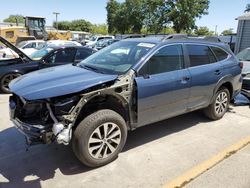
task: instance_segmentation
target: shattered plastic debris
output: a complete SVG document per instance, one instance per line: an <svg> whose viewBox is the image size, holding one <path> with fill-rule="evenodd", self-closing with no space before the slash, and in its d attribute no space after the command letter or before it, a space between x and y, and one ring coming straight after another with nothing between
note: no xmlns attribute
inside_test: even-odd
<svg viewBox="0 0 250 188"><path fill-rule="evenodd" d="M242 90L242 92L236 96L235 96L234 100L234 104L235 106L250 105L250 91L244 90Z"/></svg>

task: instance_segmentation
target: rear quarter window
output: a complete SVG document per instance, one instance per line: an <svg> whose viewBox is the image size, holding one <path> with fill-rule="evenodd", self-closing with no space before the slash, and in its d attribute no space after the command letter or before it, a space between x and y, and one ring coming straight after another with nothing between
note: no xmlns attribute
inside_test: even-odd
<svg viewBox="0 0 250 188"><path fill-rule="evenodd" d="M227 59L228 55L228 53L221 49L217 47L211 47L211 48L215 55L218 61L221 61Z"/></svg>

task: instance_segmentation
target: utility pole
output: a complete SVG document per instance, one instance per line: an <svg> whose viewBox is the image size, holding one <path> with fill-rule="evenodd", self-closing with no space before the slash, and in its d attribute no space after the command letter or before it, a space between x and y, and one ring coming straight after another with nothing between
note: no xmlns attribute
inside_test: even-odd
<svg viewBox="0 0 250 188"><path fill-rule="evenodd" d="M218 36L217 34L217 30L218 26L216 24L215 29L215 35Z"/></svg>
<svg viewBox="0 0 250 188"><path fill-rule="evenodd" d="M56 17L56 28L58 31L58 15L61 13L57 12L53 12L53 13Z"/></svg>

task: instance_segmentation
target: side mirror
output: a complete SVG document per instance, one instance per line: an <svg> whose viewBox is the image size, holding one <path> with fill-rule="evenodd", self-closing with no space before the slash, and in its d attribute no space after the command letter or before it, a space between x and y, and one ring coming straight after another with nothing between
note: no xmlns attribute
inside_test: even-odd
<svg viewBox="0 0 250 188"><path fill-rule="evenodd" d="M150 77L151 76L147 73L150 72L146 69L148 69L148 66L145 66L141 68L137 74L139 76L141 76L145 79L149 79Z"/></svg>

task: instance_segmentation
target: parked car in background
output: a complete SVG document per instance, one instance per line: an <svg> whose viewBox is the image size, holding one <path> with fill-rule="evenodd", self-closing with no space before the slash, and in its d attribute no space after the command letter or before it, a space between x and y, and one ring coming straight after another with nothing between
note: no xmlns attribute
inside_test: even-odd
<svg viewBox="0 0 250 188"><path fill-rule="evenodd" d="M83 46L78 42L74 41L62 40L51 40L47 41L44 43L38 46L38 49L41 49L45 47L54 46Z"/></svg>
<svg viewBox="0 0 250 188"><path fill-rule="evenodd" d="M114 36L102 35L104 36L93 36L88 40L90 41L86 41L86 45L85 46L90 48L94 48L95 44L99 41L103 39L114 39Z"/></svg>
<svg viewBox="0 0 250 188"><path fill-rule="evenodd" d="M39 45L40 46L42 45L46 42L42 40L29 40L27 41L23 41L19 43L16 47L20 49L22 51L27 55L29 56L30 55L34 52L37 51ZM18 55L16 52L9 48L3 48L1 49L0 50L0 60L3 59L11 59L19 56Z"/></svg>
<svg viewBox="0 0 250 188"><path fill-rule="evenodd" d="M0 90L5 93L10 93L9 88L9 83L14 79L22 75L32 71L49 67L67 64L68 63L77 63L84 59L95 52L95 50L81 46L54 46L46 47L33 53L30 57L4 39L4 38L0 37L0 41L14 51L18 56L12 59L4 59L0 60Z"/></svg>
<svg viewBox="0 0 250 188"><path fill-rule="evenodd" d="M6 59L4 60L8 59L12 59L18 57L18 54L9 48L4 48L0 49L0 60Z"/></svg>
<svg viewBox="0 0 250 188"><path fill-rule="evenodd" d="M223 43L189 38L176 38L172 35L164 38L144 38L128 39L117 42L91 55L76 66L71 64L33 72L11 82L10 87L13 94L10 98L10 113L12 121L16 126L26 137L28 143L49 143L53 140L66 145L72 142L73 151L79 160L87 166L96 167L104 165L116 159L126 142L128 130L133 130L139 127L202 108L208 118L215 120L222 118L228 109L229 103L241 89L241 65L227 45Z"/></svg>
<svg viewBox="0 0 250 188"><path fill-rule="evenodd" d="M46 42L42 40L29 40L27 41L23 41L19 43L16 47L23 51L26 55L30 55L37 50L39 46L43 45Z"/></svg>
<svg viewBox="0 0 250 188"><path fill-rule="evenodd" d="M118 39L103 39L101 40L100 40L95 44L94 49L99 50L108 46L116 42L121 41Z"/></svg>
<svg viewBox="0 0 250 188"><path fill-rule="evenodd" d="M247 48L243 50L236 55L239 60L243 63L243 68L242 72L243 76L243 81L242 88L245 89L250 90L250 48Z"/></svg>
<svg viewBox="0 0 250 188"><path fill-rule="evenodd" d="M150 36L152 35L150 35L146 34L148 35L144 34L118 34L114 36L116 37L114 38L118 39L123 40L121 39L135 38L140 38ZM158 34L157 36L159 36Z"/></svg>

